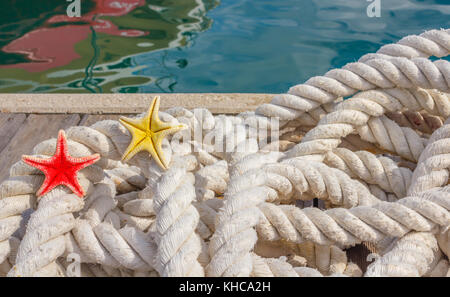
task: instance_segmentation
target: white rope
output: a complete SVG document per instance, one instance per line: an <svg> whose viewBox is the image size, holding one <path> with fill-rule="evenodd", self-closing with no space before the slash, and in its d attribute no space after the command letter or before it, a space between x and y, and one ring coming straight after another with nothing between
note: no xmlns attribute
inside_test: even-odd
<svg viewBox="0 0 450 297"><path fill-rule="evenodd" d="M369 184L378 185L381 189L394 194L398 197L405 197L407 190L411 184L412 172L410 169L403 167L399 167L398 163L387 157L381 156L377 156L367 151L361 151L353 152L344 148L337 148L332 151L325 154L324 163L332 167L337 168L343 171L353 178L361 179Z"/></svg>
<svg viewBox="0 0 450 297"><path fill-rule="evenodd" d="M416 161L424 148L426 140L422 138L410 128L406 127L401 127L393 121L387 118L384 114L388 110L392 112L400 110L404 107L403 101L411 102L410 98L416 98L415 101L427 94L431 106L439 100L450 106L449 95L447 94L422 90L414 93L399 89L394 89L387 92L370 91L361 93L339 104L334 112L328 114L321 119L316 127L310 131L302 138L302 142L294 147L286 154L290 157L313 154L322 154L335 148L340 144L342 138L357 131L364 140L378 144L382 149L393 152L406 159Z"/></svg>
<svg viewBox="0 0 450 297"><path fill-rule="evenodd" d="M435 237L430 233L424 233L414 234L414 233L398 240L392 251L382 257L370 265L366 275L371 276L423 276L435 263L435 266L440 259L441 254L438 248L438 243ZM448 182L450 163L446 161L448 159L448 143L450 135L450 123L448 119L444 126L434 132L431 136L425 149L419 158L419 162L417 167L413 174L411 185L408 190L408 194L416 194L434 188L443 186ZM437 232L444 252L448 252L448 242L447 237L450 224L450 220L448 220L446 225L442 226L442 230ZM423 195L426 200L433 199L433 194ZM412 260L398 261L399 257L405 258L409 257ZM448 193L449 189L447 185L442 191Z"/></svg>
<svg viewBox="0 0 450 297"><path fill-rule="evenodd" d="M158 249L156 257L156 264L162 276L204 276L204 271L197 259L201 251L201 239L195 231L199 220L199 215L197 209L191 204L195 197L195 191L192 179L187 175L185 170L175 167L163 175L157 186L154 201L154 209L157 216L156 225L158 240Z"/></svg>
<svg viewBox="0 0 450 297"><path fill-rule="evenodd" d="M416 277L424 275L428 271L433 260L439 252L436 240L432 234L428 232L413 232L406 235L399 240L393 249L373 263L369 266L365 276L387 276L396 277L403 276Z"/></svg>
<svg viewBox="0 0 450 297"><path fill-rule="evenodd" d="M252 265L240 260L246 257L255 244L257 236L253 228L258 225L261 207L263 207L262 213L269 216L268 221L276 230L275 237L270 237L270 228L256 227L263 239L278 240L280 237L294 242L309 240L319 244L328 244L337 243L345 245L352 245L362 241L379 241L385 236L403 236L410 230L424 231L429 230L436 224L446 226L450 221L449 206L445 199L449 199L448 195L443 198L434 198L426 203L419 204L416 197L410 197L404 198L394 203L381 202L371 207L367 206L359 206L349 209L331 209L324 212L316 208L309 208L302 210L293 206L282 205L278 206L263 201L274 201L278 198L275 190L266 186L261 186L238 192L228 195L223 210L218 215L218 222L216 226L216 231L210 241L211 262L208 267L208 275L213 276L225 275L229 265ZM432 208L433 212L426 210ZM247 269L242 267L239 271ZM230 185L231 190L234 185Z"/></svg>
<svg viewBox="0 0 450 297"><path fill-rule="evenodd" d="M386 113L387 117L393 120L398 124L403 127L409 127L411 128L427 134L430 134L443 125L442 117L437 116L428 114L427 112L417 112L407 111L403 112Z"/></svg>
<svg viewBox="0 0 450 297"><path fill-rule="evenodd" d="M72 229L75 225L75 219L71 213L81 210L83 206L83 201L73 194L68 194L62 190L55 189L50 193L41 198L37 210L32 214L27 226L27 230L20 244L16 258L16 263L7 275L10 276L29 276L40 275L39 271L56 260L60 256L65 252L65 239L64 235Z"/></svg>
<svg viewBox="0 0 450 297"><path fill-rule="evenodd" d="M428 141L428 145L421 155L418 161L418 165L413 175L410 187L408 192L411 194L415 194L434 187L440 187L446 184L449 178L450 162L450 120L447 120L444 126L434 132Z"/></svg>
<svg viewBox="0 0 450 297"><path fill-rule="evenodd" d="M443 68L445 72L440 74L448 78L448 62L442 60L431 65L426 58L431 55L441 57L448 55L450 38L450 30L432 30L418 36L412 36L406 37L396 45L384 46L376 55L366 55L356 63L349 63L341 69L335 69L328 72L323 76L313 77L303 84L292 87L287 94L276 96L270 104L264 104L257 108L257 113L268 116L276 116L283 120L294 120L306 112L316 108L323 104L331 102L340 97L350 96L359 90L364 91L376 88L391 88L395 86L406 88L419 87L430 88L429 79L433 79ZM435 85L445 85L443 78L435 80ZM448 83L443 90L448 90Z"/></svg>

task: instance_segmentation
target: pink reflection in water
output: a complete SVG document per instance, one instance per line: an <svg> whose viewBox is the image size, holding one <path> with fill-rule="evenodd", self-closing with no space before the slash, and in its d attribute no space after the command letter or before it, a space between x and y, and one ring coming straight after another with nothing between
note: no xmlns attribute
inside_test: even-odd
<svg viewBox="0 0 450 297"><path fill-rule="evenodd" d="M121 16L127 14L137 7L145 5L145 0L123 0L119 1L109 0L93 0L96 4L95 9L79 18L71 18L66 15L56 15L46 21L46 24L53 24L70 22L71 24L61 26L53 28L40 28L29 32L17 39L2 48L3 52L25 54L31 62L8 65L1 65L0 68L20 68L32 72L38 72L47 70L53 68L67 65L72 61L81 57L75 50L75 44L89 37L91 30L91 26L97 32L111 35L129 37L137 37L149 34L140 30L121 30L109 20L103 20L99 18L102 16Z"/></svg>

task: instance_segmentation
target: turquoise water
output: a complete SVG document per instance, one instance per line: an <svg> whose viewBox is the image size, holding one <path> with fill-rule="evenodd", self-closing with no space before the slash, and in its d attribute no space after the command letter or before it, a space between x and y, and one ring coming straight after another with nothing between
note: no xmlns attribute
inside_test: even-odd
<svg viewBox="0 0 450 297"><path fill-rule="evenodd" d="M162 53L151 53L139 55L135 59L137 64L154 65L140 73L151 75L157 68L159 73L168 73L162 88L152 85L143 87L142 92L155 92L166 89L169 84L176 82L174 90L178 92L265 92L274 93L285 92L290 86L306 80L310 77L323 74L330 69L342 66L349 62L353 62L366 53L375 51L382 45L394 42L404 36L411 34L419 34L425 30L450 26L450 1L409 1L401 0L381 1L381 18L369 18L366 14L367 1L361 0L340 1L336 0L307 1L284 0L273 1L253 0L234 1L230 0L223 0L219 6L207 14L214 22L212 27L198 36L191 47L180 50L172 50ZM157 55L165 56L166 64L151 64ZM180 59L188 60L188 67L180 69L174 62Z"/></svg>
<svg viewBox="0 0 450 297"><path fill-rule="evenodd" d="M323 74L330 69L342 66L369 52L374 52L382 45L394 42L409 34L419 34L425 30L450 27L450 1L438 0L381 0L381 18L369 18L366 14L366 7L371 3L364 0L236 0L207 1L201 0L185 1L183 9L179 8L181 1L144 1L134 10L119 17L105 16L120 30L141 30L146 33L142 36L119 37L119 33L98 31L92 25L80 34L80 40L65 43L67 53L73 49L75 53L68 63L64 64L65 57L60 57L61 64L47 62L49 67L40 67L43 59L34 62L37 66L30 71L30 58L13 51L0 56L0 92L246 92L277 93L284 92L292 85L303 82L310 77ZM33 30L42 32L41 28L64 29L64 25L72 30L90 25L66 23L47 25L41 21L16 34L18 40ZM59 7L47 17L64 13L64 8ZM62 43L68 34L62 34L60 38ZM179 24L190 24L181 30ZM26 44L15 47L20 49L27 48ZM4 20L0 30L7 25ZM96 14L92 19L103 17Z"/></svg>

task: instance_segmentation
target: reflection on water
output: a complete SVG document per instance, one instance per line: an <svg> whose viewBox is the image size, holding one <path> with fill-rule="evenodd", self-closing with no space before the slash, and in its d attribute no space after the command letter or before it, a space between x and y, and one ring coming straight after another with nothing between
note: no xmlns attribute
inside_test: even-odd
<svg viewBox="0 0 450 297"><path fill-rule="evenodd" d="M382 45L396 41L405 35L419 34L425 30L450 27L450 6L448 0L397 0L381 1L381 18L368 18L365 11L369 2L362 0L131 0L82 0L82 18L68 18L65 13L67 2L60 0L35 1L27 0L2 0L0 6L0 92L255 92L284 92L292 85L358 59L363 54L376 51Z"/></svg>
<svg viewBox="0 0 450 297"><path fill-rule="evenodd" d="M164 78L147 75L143 76L134 74L150 66L136 63L132 58L139 53L156 51L171 48L180 48L189 45L197 33L207 29L212 21L205 16L206 12L217 5L216 0L185 0L181 1L161 0L152 1L138 0L98 0L82 1L82 18L70 18L65 13L65 8L59 0L41 7L41 2L33 1L32 7L26 6L18 7L20 1L2 1L1 8L11 7L29 12L25 17L18 13L2 20L0 28L5 35L1 42L2 50L0 68L0 92L137 92L137 87L151 83L156 84ZM187 66L187 61L180 58L179 68Z"/></svg>

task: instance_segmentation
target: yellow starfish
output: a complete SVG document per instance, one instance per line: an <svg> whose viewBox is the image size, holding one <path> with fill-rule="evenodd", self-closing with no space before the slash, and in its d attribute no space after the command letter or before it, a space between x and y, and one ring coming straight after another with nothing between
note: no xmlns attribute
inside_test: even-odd
<svg viewBox="0 0 450 297"><path fill-rule="evenodd" d="M128 161L139 152L144 150L149 152L153 158L161 168L165 169L169 168L166 162L161 145L164 137L185 128L185 125L171 125L160 120L158 115L160 103L160 97L156 96L151 103L147 114L142 118L132 118L122 117L118 120L129 130L132 135L132 140L122 157L122 161Z"/></svg>

